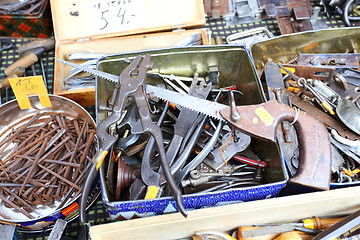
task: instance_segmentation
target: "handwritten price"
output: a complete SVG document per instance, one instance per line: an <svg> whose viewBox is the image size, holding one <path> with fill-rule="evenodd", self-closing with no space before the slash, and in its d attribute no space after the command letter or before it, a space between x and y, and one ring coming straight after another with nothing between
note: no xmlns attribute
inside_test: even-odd
<svg viewBox="0 0 360 240"><path fill-rule="evenodd" d="M15 85L20 88L18 89L23 92L28 92L28 93L32 92L37 91L39 90L39 86L31 81L31 78L26 78L22 79L19 79L16 83Z"/></svg>
<svg viewBox="0 0 360 240"><path fill-rule="evenodd" d="M47 90L43 80L42 76L30 76L32 77L27 77L13 78L9 79L9 82L11 86L15 96L18 102L20 109L27 109L32 107L29 99L28 96L32 95L36 95L40 98L39 99L42 106L47 107L51 106L50 98L49 98Z"/></svg>
<svg viewBox="0 0 360 240"><path fill-rule="evenodd" d="M139 8L138 8L140 0L125 0L101 1L97 0L92 5L92 10L94 14L91 14L95 21L95 25L97 26L98 30L102 30L106 31L111 30L124 30L136 27L138 21L137 20L138 13Z"/></svg>

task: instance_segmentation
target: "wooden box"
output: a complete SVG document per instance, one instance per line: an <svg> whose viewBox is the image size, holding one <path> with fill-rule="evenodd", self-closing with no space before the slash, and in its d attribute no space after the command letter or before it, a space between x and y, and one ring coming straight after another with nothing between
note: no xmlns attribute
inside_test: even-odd
<svg viewBox="0 0 360 240"><path fill-rule="evenodd" d="M341 189L296 195L284 197L247 202L190 211L188 217L184 218L180 213L176 213L146 218L142 218L93 226L90 229L91 240L115 240L135 239L139 240L154 239L160 240L179 239L190 237L194 233L206 230L228 231L241 226L266 223L293 222L306 218L315 216L320 217L336 217L352 213L360 209L360 187L352 187Z"/></svg>
<svg viewBox="0 0 360 240"><path fill-rule="evenodd" d="M202 44L207 45L209 41L205 29L197 29L185 30L185 28L202 26L206 22L202 0L161 0L147 1L143 0L133 1L128 0L112 1L93 0L89 1L84 0L70 1L51 0L51 5L55 36L56 40L55 57L67 61L69 54L77 52L112 54L175 46L174 45L196 34L201 40ZM64 80L72 68L55 61L54 86L54 94L69 98L84 106L95 105L95 87L88 88L66 89L64 85ZM79 64L84 61L75 61Z"/></svg>

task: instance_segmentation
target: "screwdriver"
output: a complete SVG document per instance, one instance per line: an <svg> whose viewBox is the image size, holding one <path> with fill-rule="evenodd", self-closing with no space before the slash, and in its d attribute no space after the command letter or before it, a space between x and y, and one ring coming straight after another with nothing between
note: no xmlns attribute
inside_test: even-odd
<svg viewBox="0 0 360 240"><path fill-rule="evenodd" d="M293 232L293 230L297 230L312 234L314 234L310 232L323 229L327 229L329 228L338 222L345 218L340 218L322 219L317 217L313 217L302 220L302 223L286 223L268 224L264 224L252 226L244 226L238 228L238 240L270 240L277 236L280 232ZM272 226L280 228L278 229L269 229L263 228L262 231L261 227ZM302 233L301 236L303 239L308 237L308 235ZM255 237L250 238L251 235ZM261 231L263 234L261 237ZM307 229L310 231L305 231Z"/></svg>
<svg viewBox="0 0 360 240"><path fill-rule="evenodd" d="M301 223L282 223L268 224L254 225L257 227L269 226L286 225L294 225L300 227L304 227L312 229L320 230L329 228L338 222L344 219L346 217L336 218L319 218L315 216L311 218L309 218L303 219Z"/></svg>
<svg viewBox="0 0 360 240"><path fill-rule="evenodd" d="M269 229L264 230L263 235L257 235L262 231L261 227L246 226L242 227L239 227L237 233L238 240L271 240L275 239L280 240L296 240L287 235L283 236L282 235L285 233L292 233L289 235L295 235L299 237L303 240L309 240L313 238L313 235L308 234L298 231L293 231L293 228L292 228L288 226L283 227L283 229L273 229L273 231ZM252 234L252 231L259 231L256 233ZM282 228L282 226L271 226L274 227L278 227ZM282 236L282 237L278 239L276 238L279 237L281 236ZM253 236L256 235L258 236Z"/></svg>
<svg viewBox="0 0 360 240"><path fill-rule="evenodd" d="M303 224L303 226L308 228L321 230L322 229L327 229L332 226L336 223L344 219L344 217L340 218L321 219L317 217L314 216L314 217L302 220Z"/></svg>

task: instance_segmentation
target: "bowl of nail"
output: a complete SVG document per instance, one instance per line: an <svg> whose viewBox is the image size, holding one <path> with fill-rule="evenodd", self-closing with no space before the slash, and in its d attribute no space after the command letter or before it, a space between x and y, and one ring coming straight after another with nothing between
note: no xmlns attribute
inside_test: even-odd
<svg viewBox="0 0 360 240"><path fill-rule="evenodd" d="M21 110L16 100L12 100L0 106L0 222L7 224L17 225L20 231L43 231L50 228L58 218L72 221L77 215L78 199L96 147L96 125L90 114L78 104L66 98L53 95L49 95L52 107L43 107L37 96L29 96L32 108Z"/></svg>

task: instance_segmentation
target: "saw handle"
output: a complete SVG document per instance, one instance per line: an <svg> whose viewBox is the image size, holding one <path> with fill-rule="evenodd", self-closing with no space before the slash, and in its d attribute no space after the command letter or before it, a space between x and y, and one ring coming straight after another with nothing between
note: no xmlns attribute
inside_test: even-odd
<svg viewBox="0 0 360 240"><path fill-rule="evenodd" d="M297 133L299 145L299 166L295 175L289 179L289 182L299 185L321 190L328 190L330 186L331 170L331 157L330 142L328 132L324 124L304 112L299 111L297 119L294 125ZM283 121L287 121L292 122L297 114L295 109L274 100L270 100L264 103L256 105L238 106L237 109L240 114L241 119L235 122L231 121L231 114L229 109L224 109L220 111L221 115L227 120L229 124L253 136L267 139L275 142L276 127Z"/></svg>

